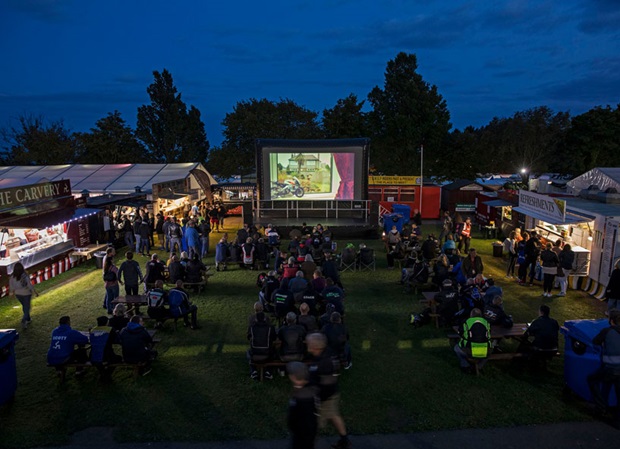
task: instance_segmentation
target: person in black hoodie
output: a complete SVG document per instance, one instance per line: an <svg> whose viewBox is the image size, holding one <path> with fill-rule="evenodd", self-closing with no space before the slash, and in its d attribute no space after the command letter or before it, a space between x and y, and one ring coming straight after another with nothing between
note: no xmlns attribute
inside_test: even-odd
<svg viewBox="0 0 620 449"><path fill-rule="evenodd" d="M141 370L142 375L148 374L151 370L151 361L155 359L158 352L152 349L153 342L152 338L143 325L142 317L138 315L134 315L131 319L127 326L121 332L119 336L122 348L123 359L126 363L135 364L145 363L145 365Z"/></svg>
<svg viewBox="0 0 620 449"><path fill-rule="evenodd" d="M255 380L259 380L259 375L253 362L265 362L272 359L273 355L273 345L275 341L276 335L274 326L267 322L264 312L258 312L256 315L256 321L248 329L247 337L250 343L250 347L246 354L250 367L250 377ZM265 370L265 377L268 379L273 379L273 376L269 370Z"/></svg>

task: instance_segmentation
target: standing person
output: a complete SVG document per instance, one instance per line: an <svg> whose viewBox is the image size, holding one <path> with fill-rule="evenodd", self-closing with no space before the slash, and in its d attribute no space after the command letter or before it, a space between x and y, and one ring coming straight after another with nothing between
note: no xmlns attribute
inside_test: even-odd
<svg viewBox="0 0 620 449"><path fill-rule="evenodd" d="M129 250L133 249L135 244L133 231L131 223L128 216L124 214L122 221L122 231L124 235L124 241Z"/></svg>
<svg viewBox="0 0 620 449"><path fill-rule="evenodd" d="M141 217L137 214L135 217L133 224L133 230L135 245L135 252L137 255L140 251L141 247L141 238L140 229L142 221Z"/></svg>
<svg viewBox="0 0 620 449"><path fill-rule="evenodd" d="M147 216L145 215L141 222L139 227L140 241L140 253L144 256L150 257L150 249L151 229L151 225L149 220Z"/></svg>
<svg viewBox="0 0 620 449"><path fill-rule="evenodd" d="M605 412L608 406L607 402L602 396L601 386L612 385L615 387L616 397L620 396L620 311L615 309L609 313L609 321L610 327L603 329L594 337L592 341L594 345L602 346L602 366L595 372L588 376L587 380L590 391L595 404L600 412ZM620 409L616 411L613 426L620 429Z"/></svg>
<svg viewBox="0 0 620 449"><path fill-rule="evenodd" d="M445 211L443 221L442 230L439 236L439 242L442 243L452 232L453 222L451 217L449 211Z"/></svg>
<svg viewBox="0 0 620 449"><path fill-rule="evenodd" d="M217 217L220 231L224 230L224 223L225 217L227 212L225 208L222 204L220 204L217 209Z"/></svg>
<svg viewBox="0 0 620 449"><path fill-rule="evenodd" d="M162 226L162 228L164 236L164 247L163 249L167 252L171 251L170 250L170 241L169 228L171 224L172 221L170 216L166 217Z"/></svg>
<svg viewBox="0 0 620 449"><path fill-rule="evenodd" d="M293 449L314 449L316 437L318 429L317 416L318 390L315 386L309 386L309 372L307 367L303 362L294 361L287 364L287 370L288 376L293 385L293 391L290 396L287 417L287 422L291 437L291 442L290 447Z"/></svg>
<svg viewBox="0 0 620 449"><path fill-rule="evenodd" d="M460 237L458 243L458 249L460 252L464 244L464 251L468 253L469 249L471 240L471 234L472 228L471 223L471 219L468 217L462 225L460 229Z"/></svg>
<svg viewBox="0 0 620 449"><path fill-rule="evenodd" d="M119 289L118 268L114 264L113 256L107 256L104 263L103 270L103 278L106 292L104 308L107 308L108 314L112 315L114 306L111 302L119 296Z"/></svg>
<svg viewBox="0 0 620 449"><path fill-rule="evenodd" d="M126 295L138 295L139 285L144 279L138 262L133 259L133 252L129 251L125 254L127 260L122 263L121 264L118 270L118 279L122 283L124 278L125 289Z"/></svg>
<svg viewBox="0 0 620 449"><path fill-rule="evenodd" d="M516 243L515 237L516 235L515 231L512 231L509 235L504 242L504 248L508 255L508 263L506 275L507 278L513 278L517 258Z"/></svg>
<svg viewBox="0 0 620 449"><path fill-rule="evenodd" d="M212 230L215 231L219 231L218 209L215 205L208 211L208 215Z"/></svg>
<svg viewBox="0 0 620 449"><path fill-rule="evenodd" d="M543 297L552 297L551 290L552 290L555 277L558 271L559 261L557 254L552 249L552 243L547 243L545 248L540 255L543 273Z"/></svg>
<svg viewBox="0 0 620 449"><path fill-rule="evenodd" d="M170 243L170 252L171 254L176 252L177 246L180 253L182 250L182 244L181 240L183 235L181 227L177 222L176 217L172 217L171 225L169 225L168 232Z"/></svg>
<svg viewBox="0 0 620 449"><path fill-rule="evenodd" d="M620 260L618 260L615 265L613 270L605 292L606 297L608 302L607 307L607 311L608 315L613 309L619 309L618 305L620 301ZM574 260L574 253L573 258Z"/></svg>
<svg viewBox="0 0 620 449"><path fill-rule="evenodd" d="M209 235L211 231L211 227L209 221L201 218L199 229L200 235L201 249L201 253L200 258L202 259L206 257L209 253Z"/></svg>
<svg viewBox="0 0 620 449"><path fill-rule="evenodd" d="M559 261L559 265L557 277L561 292L560 290L559 296L566 296L567 286L567 277L571 270L573 265L575 256L570 244L565 244L560 253L558 257ZM620 295L620 272L617 273L618 281L618 286L619 288L617 293Z"/></svg>
<svg viewBox="0 0 620 449"><path fill-rule="evenodd" d="M33 293L37 296L39 296L30 280L29 276L25 271L23 264L20 262L16 262L9 280L9 293L15 295L17 299L21 304L23 313L21 324L23 329L27 328L31 321L31 317L30 313L31 309L31 301Z"/></svg>
<svg viewBox="0 0 620 449"><path fill-rule="evenodd" d="M518 270L518 275L519 285L526 285L527 273L527 266L526 247L529 240L529 233L525 231L522 235L522 240L518 242L517 247L517 263L519 267Z"/></svg>
<svg viewBox="0 0 620 449"><path fill-rule="evenodd" d="M160 250L165 250L165 245L164 226L165 220L161 212L156 215L155 231L158 237L159 246Z"/></svg>
<svg viewBox="0 0 620 449"><path fill-rule="evenodd" d="M536 269L536 264L540 255L541 249L541 244L536 231L532 231L529 240L527 240L525 247L525 253L526 261L525 259L526 271L529 267L529 285L532 287Z"/></svg>
<svg viewBox="0 0 620 449"><path fill-rule="evenodd" d="M195 255L200 255L199 247L200 245L200 236L195 224L195 220L190 220L186 228L185 232L190 260Z"/></svg>
<svg viewBox="0 0 620 449"><path fill-rule="evenodd" d="M319 388L319 396L321 403L319 415L319 423L320 427L324 427L327 421L331 421L340 436L339 441L331 446L336 449L347 449L352 447L351 441L349 440L344 420L341 415L339 409L340 396L338 386L338 381L339 375L337 367L338 363L337 359L333 359L331 354L327 348L327 337L320 333L313 333L306 337L308 352L312 355L313 359L309 368L311 385L315 386Z"/></svg>

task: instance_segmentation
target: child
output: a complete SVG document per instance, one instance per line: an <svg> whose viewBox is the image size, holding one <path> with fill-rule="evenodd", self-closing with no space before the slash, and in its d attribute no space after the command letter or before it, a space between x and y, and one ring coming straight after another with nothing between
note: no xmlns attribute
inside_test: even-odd
<svg viewBox="0 0 620 449"><path fill-rule="evenodd" d="M317 389L308 385L309 379L309 374L307 366L301 362L289 362L287 366L288 375L293 385L293 391L289 399L288 416L288 427L291 434L291 449L314 449L318 425L317 420Z"/></svg>

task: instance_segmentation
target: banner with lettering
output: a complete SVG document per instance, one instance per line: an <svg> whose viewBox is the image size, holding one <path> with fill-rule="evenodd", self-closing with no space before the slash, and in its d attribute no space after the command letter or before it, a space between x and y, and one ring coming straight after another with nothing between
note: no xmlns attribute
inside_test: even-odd
<svg viewBox="0 0 620 449"><path fill-rule="evenodd" d="M0 190L0 209L9 209L28 204L69 196L71 195L71 187L69 179L68 180L55 181L4 189Z"/></svg>
<svg viewBox="0 0 620 449"><path fill-rule="evenodd" d="M420 176L369 176L369 185L420 185Z"/></svg>
<svg viewBox="0 0 620 449"><path fill-rule="evenodd" d="M535 216L547 221L561 223L565 222L566 210L566 201L561 199L556 198L524 190L519 190L519 208L532 212Z"/></svg>

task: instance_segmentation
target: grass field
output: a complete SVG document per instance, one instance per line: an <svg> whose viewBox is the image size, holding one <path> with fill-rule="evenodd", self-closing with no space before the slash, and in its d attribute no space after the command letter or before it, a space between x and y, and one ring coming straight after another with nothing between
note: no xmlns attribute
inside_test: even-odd
<svg viewBox="0 0 620 449"><path fill-rule="evenodd" d="M0 408L0 447L27 447L65 443L73 432L93 426L113 427L117 441L196 441L257 438L261 440L286 436L285 414L290 386L286 377L260 383L250 380L245 356L247 319L257 298L256 273L235 268L212 277L206 291L191 298L198 304L201 330L172 329L170 324L160 333L159 356L150 375L134 380L129 371L115 372L113 384L100 384L95 370L78 380L71 377L60 387L52 369L46 367L45 358L51 332L60 316L70 314L74 328L87 329L104 311L101 307L104 291L101 274L92 261L37 287L43 294L34 300L32 326L20 334L16 350L19 385L14 403ZM563 358L553 359L546 374L534 374L508 362L489 362L482 377L462 375L446 336L447 331L429 325L415 330L408 324L409 312L420 310L417 297L402 292L397 271L387 271L380 241L365 242L378 250L377 272L346 272L341 276L346 288L347 325L352 338L353 368L341 375L342 411L351 434L407 432L472 427L491 427L591 419L579 401L566 402L563 398ZM541 302L549 304L557 321L602 317L605 305L581 292L571 291L566 298L541 298L542 287L521 287L504 279L504 261L491 257L491 240L474 240L473 244L484 258L486 275L492 275L504 289L505 307L518 323L533 319ZM0 328L18 328L21 311L15 298L1 298L0 303Z"/></svg>

